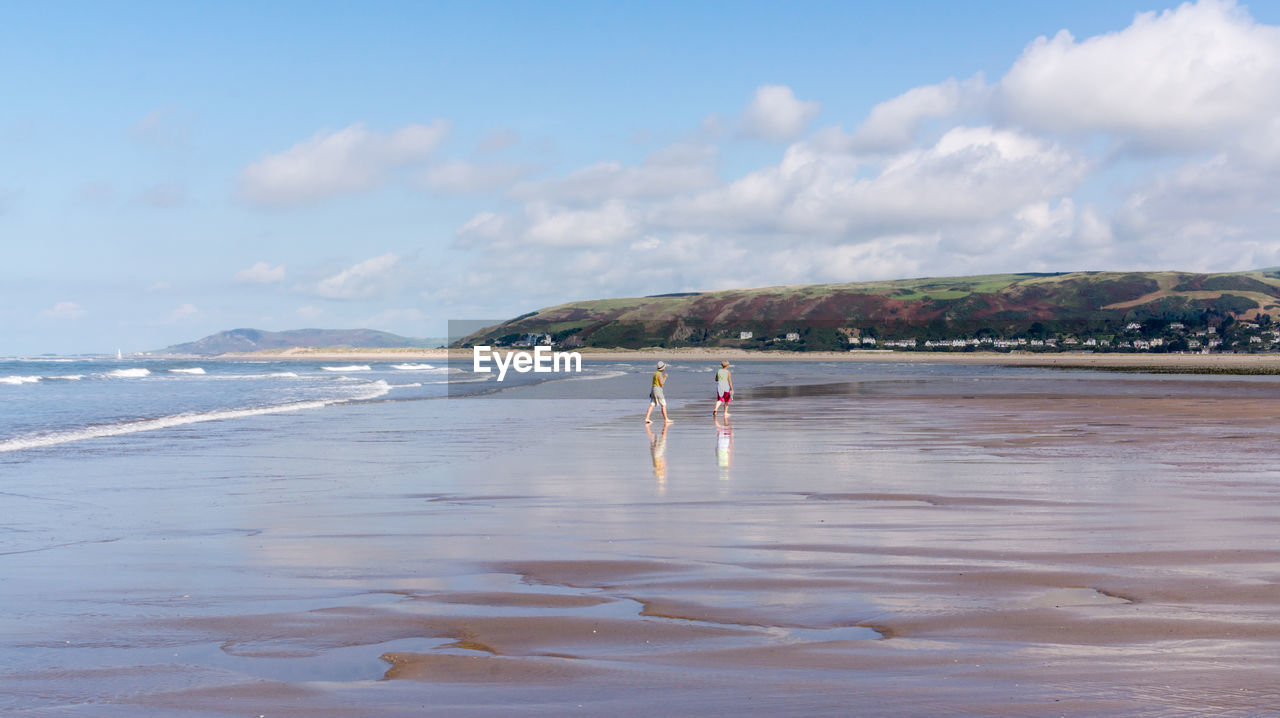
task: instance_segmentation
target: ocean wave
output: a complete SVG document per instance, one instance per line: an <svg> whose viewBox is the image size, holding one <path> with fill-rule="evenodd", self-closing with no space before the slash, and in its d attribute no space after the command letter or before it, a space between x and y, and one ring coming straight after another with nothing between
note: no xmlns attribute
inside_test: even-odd
<svg viewBox="0 0 1280 718"><path fill-rule="evenodd" d="M150 370L143 368L131 368L127 369L118 369L105 373L104 376L118 378L139 378L148 376L151 374Z"/></svg>
<svg viewBox="0 0 1280 718"><path fill-rule="evenodd" d="M590 373L579 374L566 378L567 381L582 380L596 380L613 378L630 374L632 372L624 371L607 371L598 374Z"/></svg>
<svg viewBox="0 0 1280 718"><path fill-rule="evenodd" d="M45 377L46 379L55 380L77 381L83 379L85 375L81 374L74 374L72 375L58 375Z"/></svg>
<svg viewBox="0 0 1280 718"><path fill-rule="evenodd" d="M21 385L19 384L37 383L43 378L39 376L24 376L13 375L1 378L0 379L0 384Z"/></svg>
<svg viewBox="0 0 1280 718"><path fill-rule="evenodd" d="M199 367L195 367L193 368L178 368L167 370L171 373L198 375L203 375L206 373L204 369Z"/></svg>
<svg viewBox="0 0 1280 718"><path fill-rule="evenodd" d="M423 385L421 382L412 383L400 385L390 385L390 389L411 388L420 387Z"/></svg>
<svg viewBox="0 0 1280 718"><path fill-rule="evenodd" d="M320 400L301 401L271 406L181 414L86 427L0 441L0 453L26 449L46 447L89 439L110 437L163 429L198 423L298 411L357 401L370 400L386 394L392 389L384 380L368 383L366 390L348 397Z"/></svg>
<svg viewBox="0 0 1280 718"><path fill-rule="evenodd" d="M402 371L433 371L438 372L446 370L429 364L421 364L407 363L405 364L395 364L391 365L394 369Z"/></svg>
<svg viewBox="0 0 1280 718"><path fill-rule="evenodd" d="M300 378L299 375L293 372L277 372L275 373L243 374L222 374L208 375L209 379L226 380L270 379L279 378ZM309 378L319 378L317 377L306 377Z"/></svg>
<svg viewBox="0 0 1280 718"><path fill-rule="evenodd" d="M368 365L347 365L345 366L322 366L321 368L326 371L336 372L357 371L370 371L371 367Z"/></svg>

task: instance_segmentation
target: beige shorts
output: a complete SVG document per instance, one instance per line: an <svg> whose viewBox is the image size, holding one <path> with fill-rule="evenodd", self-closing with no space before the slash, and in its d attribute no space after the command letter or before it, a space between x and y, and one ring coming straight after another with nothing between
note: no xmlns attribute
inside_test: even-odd
<svg viewBox="0 0 1280 718"><path fill-rule="evenodd" d="M663 388L658 386L652 386L650 395L651 403L663 406L667 405L663 392Z"/></svg>

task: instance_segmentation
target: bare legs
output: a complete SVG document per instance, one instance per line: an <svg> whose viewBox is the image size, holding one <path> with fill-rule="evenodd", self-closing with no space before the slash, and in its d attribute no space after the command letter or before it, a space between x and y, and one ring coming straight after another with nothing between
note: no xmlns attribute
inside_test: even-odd
<svg viewBox="0 0 1280 718"><path fill-rule="evenodd" d="M666 403L663 403L657 406L660 406L662 415L664 420L664 424L670 424L675 422L668 418ZM652 410L656 404L656 402L651 402L646 413L645 424L649 424L652 423L650 417Z"/></svg>

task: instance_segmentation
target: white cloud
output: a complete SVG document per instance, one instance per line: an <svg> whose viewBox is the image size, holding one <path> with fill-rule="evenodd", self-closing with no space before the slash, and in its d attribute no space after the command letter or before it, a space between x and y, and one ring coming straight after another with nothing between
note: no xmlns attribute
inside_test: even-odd
<svg viewBox="0 0 1280 718"><path fill-rule="evenodd" d="M495 286L532 306L575 298L807 282L1023 271L1168 268L1211 271L1280 266L1280 242L1275 239L1280 203L1280 29L1261 25L1229 1L1207 0L1162 13L1137 15L1131 27L1079 41L1065 34L1031 43L1001 81L988 85L981 75L916 87L875 105L852 131L828 127L788 146L780 157L720 180L716 131L691 132L701 143L678 144L639 163L594 162L551 179L516 184L503 199L524 202L518 209L477 212L456 234L476 264L461 271L472 299ZM801 101L785 86L762 87L739 123L740 134L772 139L804 137L820 106Z"/></svg>
<svg viewBox="0 0 1280 718"><path fill-rule="evenodd" d="M320 297L335 299L365 299L376 295L385 290L392 272L400 262L400 257L394 253L387 253L363 261L322 280L314 288L314 293Z"/></svg>
<svg viewBox="0 0 1280 718"><path fill-rule="evenodd" d="M788 140L799 136L820 111L820 103L798 100L789 87L782 85L765 85L757 88L752 101L741 118L741 129L747 136L768 140Z"/></svg>
<svg viewBox="0 0 1280 718"><path fill-rule="evenodd" d="M621 201L611 200L598 208L585 210L570 210L539 202L533 203L526 208L528 225L525 234L526 240L535 244L550 246L595 246L610 245L632 236L636 230L636 219L631 210Z"/></svg>
<svg viewBox="0 0 1280 718"><path fill-rule="evenodd" d="M174 321L179 321L188 318L200 312L193 304L185 303L173 310L170 314L170 319Z"/></svg>
<svg viewBox="0 0 1280 718"><path fill-rule="evenodd" d="M594 205L613 199L654 199L674 196L693 190L708 188L720 182L715 167L715 148L705 144L681 143L666 148L649 156L639 166L625 166L617 162L602 162L578 169L563 178L522 183L511 190L510 196L524 200L541 200L577 206Z"/></svg>
<svg viewBox="0 0 1280 718"><path fill-rule="evenodd" d="M86 315L87 312L77 303L69 301L63 301L57 303L51 308L41 311L40 316L46 318L71 320L80 318Z"/></svg>
<svg viewBox="0 0 1280 718"><path fill-rule="evenodd" d="M429 168L423 171L419 177L419 184L426 190L443 194L485 193L504 187L533 172L533 167L526 165L488 165L462 161L450 161Z"/></svg>
<svg viewBox="0 0 1280 718"><path fill-rule="evenodd" d="M1136 263L1218 271L1242 270L1280 265L1280 242L1276 242L1276 227L1280 214L1280 168L1244 164L1234 161L1224 153L1205 160L1193 161L1140 182L1130 192L1115 216L1115 231L1130 241L1129 256Z"/></svg>
<svg viewBox="0 0 1280 718"><path fill-rule="evenodd" d="M989 127L958 127L943 135L933 147L895 154L876 167L802 143L791 146L780 164L754 172L722 188L672 202L654 213L657 221L672 226L721 227L746 232L781 232L814 238L846 238L851 235L911 233L952 223L974 222L995 218L1027 203L1071 192L1086 172L1085 162L1058 146L1021 133Z"/></svg>
<svg viewBox="0 0 1280 718"><path fill-rule="evenodd" d="M273 266L264 261L259 261L250 267L236 272L233 278L237 282L253 284L271 284L283 281L285 277L285 264Z"/></svg>
<svg viewBox="0 0 1280 718"><path fill-rule="evenodd" d="M268 206L298 205L371 190L385 183L397 169L423 164L449 132L449 124L441 119L429 125L410 124L386 135L368 130L361 122L335 132L321 132L283 152L266 156L244 168L239 177L240 196L250 203Z"/></svg>
<svg viewBox="0 0 1280 718"><path fill-rule="evenodd" d="M299 317L308 321L316 319L324 313L322 309L316 307L311 305L307 305L297 309L296 312Z"/></svg>
<svg viewBox="0 0 1280 718"><path fill-rule="evenodd" d="M873 107L864 123L847 136L833 127L818 133L812 142L833 151L872 153L900 151L913 145L921 125L925 120L950 117L965 110L974 109L986 101L991 92L980 74L962 83L950 79L942 83L915 88Z"/></svg>
<svg viewBox="0 0 1280 718"><path fill-rule="evenodd" d="M1257 24L1244 9L1227 0L1203 0L1196 4L1186 3L1173 10L1138 14L1129 28L1077 42L1065 29L1050 39L1041 37L1030 44L999 84L999 98L1005 112L1030 127L1052 131L1115 133L1146 147L1173 148L1211 146L1240 131L1258 133L1280 113L1280 28Z"/></svg>

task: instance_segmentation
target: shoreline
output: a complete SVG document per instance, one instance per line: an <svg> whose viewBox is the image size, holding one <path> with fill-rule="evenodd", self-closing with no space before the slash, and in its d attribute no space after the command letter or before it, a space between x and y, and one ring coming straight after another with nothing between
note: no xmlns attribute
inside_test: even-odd
<svg viewBox="0 0 1280 718"><path fill-rule="evenodd" d="M861 363L875 362L1008 366L1036 368L1089 369L1108 371L1207 374L1280 374L1280 354L1135 354L1071 352L1053 353L1008 352L901 352L889 350L857 350L846 352L777 352L728 349L687 348L626 350L576 349L586 361L642 361L671 360L716 361L727 358L732 361L843 362ZM466 360L472 356L469 350L436 348L317 350L297 348L288 350L225 354L200 359L247 361L378 361Z"/></svg>

